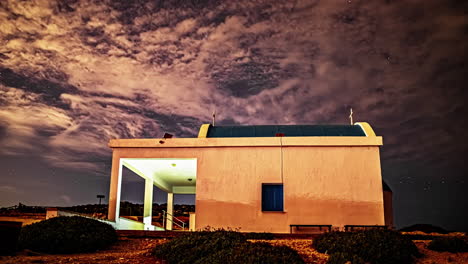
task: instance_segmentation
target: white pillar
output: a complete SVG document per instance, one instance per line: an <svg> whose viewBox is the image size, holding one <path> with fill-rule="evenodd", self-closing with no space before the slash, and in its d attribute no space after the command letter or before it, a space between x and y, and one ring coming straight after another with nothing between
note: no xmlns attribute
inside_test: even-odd
<svg viewBox="0 0 468 264"><path fill-rule="evenodd" d="M144 204L144 208L143 221L145 228L145 230L153 230L152 221L152 214L153 194L153 188L154 184L152 179L145 179L145 185Z"/></svg>
<svg viewBox="0 0 468 264"><path fill-rule="evenodd" d="M174 206L173 202L174 194L172 193L168 193L167 202L167 211L166 226L166 230L172 230L173 228L173 206Z"/></svg>
<svg viewBox="0 0 468 264"><path fill-rule="evenodd" d="M196 215L195 212L190 212L189 215L189 231L196 231L195 224L196 219Z"/></svg>
<svg viewBox="0 0 468 264"><path fill-rule="evenodd" d="M109 201L108 214L108 220L116 222L118 230L118 225L120 214L120 205L121 193L122 171L122 162L120 158L114 152L113 154L112 167L110 187Z"/></svg>

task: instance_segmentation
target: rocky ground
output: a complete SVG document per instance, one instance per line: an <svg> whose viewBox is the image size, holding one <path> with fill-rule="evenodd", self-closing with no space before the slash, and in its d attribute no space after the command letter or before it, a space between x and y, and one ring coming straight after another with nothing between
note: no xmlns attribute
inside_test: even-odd
<svg viewBox="0 0 468 264"><path fill-rule="evenodd" d="M33 252L24 251L15 256L8 256L0 257L0 263L22 264L27 263L118 263L165 263L156 259L151 255L151 251L154 247L167 241L166 239L134 238L121 237L117 243L109 249L92 253L57 255L40 255ZM418 241L417 239L416 244L424 256L416 261L416 264L443 264L447 263L454 264L459 264L468 263L468 253L459 253L437 252L426 249L426 246L429 241ZM268 240L264 241L277 245L286 245L297 250L307 263L312 263L325 264L328 257L324 254L319 253L312 249L310 239L282 239L278 240Z"/></svg>
<svg viewBox="0 0 468 264"><path fill-rule="evenodd" d="M430 250L426 248L426 247L430 240L414 240L415 243L419 250L419 251L425 256L417 260L416 264L444 264L448 263L453 264L468 264L468 252L461 253L439 252Z"/></svg>

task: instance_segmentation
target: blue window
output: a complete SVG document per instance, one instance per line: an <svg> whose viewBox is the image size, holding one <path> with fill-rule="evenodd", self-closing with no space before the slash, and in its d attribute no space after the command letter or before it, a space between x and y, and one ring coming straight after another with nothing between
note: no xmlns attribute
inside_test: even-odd
<svg viewBox="0 0 468 264"><path fill-rule="evenodd" d="M283 205L284 201L283 196L283 184L262 184L262 211L283 211Z"/></svg>

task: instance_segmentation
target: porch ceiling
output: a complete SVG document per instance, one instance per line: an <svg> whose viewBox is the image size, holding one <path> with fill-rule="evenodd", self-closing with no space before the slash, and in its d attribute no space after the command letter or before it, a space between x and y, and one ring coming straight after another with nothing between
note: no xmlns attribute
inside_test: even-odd
<svg viewBox="0 0 468 264"><path fill-rule="evenodd" d="M189 194L195 194L197 163L197 159L143 159L125 158L127 159L122 159L123 165L145 179L152 179L155 186L167 192Z"/></svg>

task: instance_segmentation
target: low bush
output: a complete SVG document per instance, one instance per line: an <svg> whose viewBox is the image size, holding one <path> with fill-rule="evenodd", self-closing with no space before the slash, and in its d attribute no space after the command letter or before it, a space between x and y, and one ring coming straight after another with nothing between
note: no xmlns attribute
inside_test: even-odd
<svg viewBox="0 0 468 264"><path fill-rule="evenodd" d="M328 232L330 233L325 233L316 238L312 242L313 246L318 252L325 253L345 252L349 251L349 243L343 243L343 241L350 241L353 233L349 232Z"/></svg>
<svg viewBox="0 0 468 264"><path fill-rule="evenodd" d="M158 246L153 250L153 255L160 259L167 261L169 263L178 263L182 264L189 263L220 263L224 264L251 263L304 263L299 254L295 251L285 246L273 246L267 243L254 243L248 242L245 235L234 231L219 230L215 231L205 231L189 233L183 236L177 237L166 243Z"/></svg>
<svg viewBox="0 0 468 264"><path fill-rule="evenodd" d="M105 223L92 219L75 216L73 217L57 217L29 225L22 228L19 239L19 248L28 249L35 251L54 254L65 253L69 253L90 252L105 248L109 246L117 240L117 233L113 227Z"/></svg>
<svg viewBox="0 0 468 264"><path fill-rule="evenodd" d="M427 248L431 250L438 251L446 251L454 253L457 252L468 252L468 238L464 237L439 237L435 238L429 243Z"/></svg>
<svg viewBox="0 0 468 264"><path fill-rule="evenodd" d="M274 239L274 235L272 233L264 232L262 233L245 233L245 235L247 239L256 240L272 240Z"/></svg>
<svg viewBox="0 0 468 264"><path fill-rule="evenodd" d="M334 232L326 233L313 240L313 247L318 251L323 253L326 252L330 254L341 252L343 256L350 257L356 256L360 258L365 262L376 264L388 264L399 263L404 264L413 262L413 257L420 256L417 248L412 241L397 232L389 230L376 230L370 230L354 232ZM336 255L331 261L340 256Z"/></svg>
<svg viewBox="0 0 468 264"><path fill-rule="evenodd" d="M345 264L350 262L353 264L367 264L358 256L343 252L336 252L331 254L327 262L327 264Z"/></svg>
<svg viewBox="0 0 468 264"><path fill-rule="evenodd" d="M153 253L156 257L167 261L170 263L178 263L182 264L187 263L193 263L213 253L226 249L233 248L243 243L247 243L246 238L240 232L221 230L211 232L209 231L192 232L182 236L177 237L166 243L158 246L154 249Z"/></svg>
<svg viewBox="0 0 468 264"><path fill-rule="evenodd" d="M202 264L206 263L215 264L237 264L241 263L246 264L287 264L303 264L304 262L298 253L294 250L286 246L272 246L271 244L264 242L258 242L254 243L243 243L234 248L229 248L216 252L198 260L195 264Z"/></svg>
<svg viewBox="0 0 468 264"><path fill-rule="evenodd" d="M398 231L405 232L413 232L418 231L426 233L435 233L446 234L449 232L441 227L429 224L416 224L414 225L402 228Z"/></svg>

